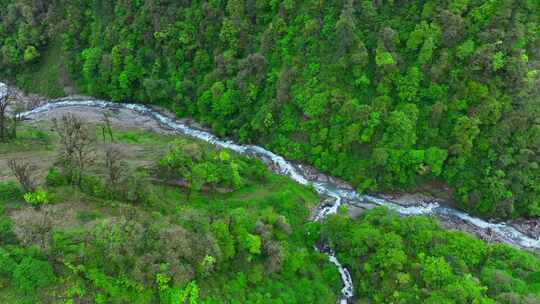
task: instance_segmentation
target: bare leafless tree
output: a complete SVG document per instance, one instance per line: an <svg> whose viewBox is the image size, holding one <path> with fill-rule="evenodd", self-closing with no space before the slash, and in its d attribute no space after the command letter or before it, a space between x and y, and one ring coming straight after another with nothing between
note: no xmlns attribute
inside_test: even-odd
<svg viewBox="0 0 540 304"><path fill-rule="evenodd" d="M33 208L22 208L13 212L13 232L21 244L28 246L35 245L39 247L43 250L48 250L52 239L52 235L53 228L57 227L66 221L66 211L60 207L52 205L48 205L39 209Z"/></svg>
<svg viewBox="0 0 540 304"><path fill-rule="evenodd" d="M112 143L113 142L114 142L113 132L110 117L111 119L112 114L108 111L104 111L102 119L103 125L101 126L102 130L102 135L104 142L108 137Z"/></svg>
<svg viewBox="0 0 540 304"><path fill-rule="evenodd" d="M35 180L34 182L33 174L35 171L35 166L29 162L23 159L12 159L8 161L8 165L12 172L16 177L19 182L26 192L32 192L36 190Z"/></svg>
<svg viewBox="0 0 540 304"><path fill-rule="evenodd" d="M105 155L105 162L107 170L107 183L111 189L115 189L124 174L125 165L122 161L123 156L118 146L114 145L110 145L106 148Z"/></svg>
<svg viewBox="0 0 540 304"><path fill-rule="evenodd" d="M37 108L44 100L42 97L36 94L32 94L32 95L27 96L26 110L31 110Z"/></svg>
<svg viewBox="0 0 540 304"><path fill-rule="evenodd" d="M21 105L16 105L18 106L15 106L12 112L11 119L11 128L9 134L8 134L10 139L16 139L17 137L17 130L19 125L23 118L21 115L24 109Z"/></svg>
<svg viewBox="0 0 540 304"><path fill-rule="evenodd" d="M17 112L12 118L8 117L7 111L9 106L15 101L20 99L21 97L18 91L14 88L1 83L0 84L0 142L4 143L8 141L16 136L16 128L20 117ZM10 122L12 123L11 127L12 129L10 131Z"/></svg>
<svg viewBox="0 0 540 304"><path fill-rule="evenodd" d="M73 183L81 187L82 178L89 166L94 162L95 156L93 145L94 139L87 127L79 117L69 113L62 116L60 120L54 119L53 122L55 131L60 135L60 146L59 157Z"/></svg>
<svg viewBox="0 0 540 304"><path fill-rule="evenodd" d="M7 123L8 125L7 108L11 101L11 99L9 95L8 88L7 86L1 83L0 84L0 142L7 142L8 138Z"/></svg>
<svg viewBox="0 0 540 304"><path fill-rule="evenodd" d="M6 137L6 119L7 121L6 115L7 107L9 104L9 100L7 92L7 87L2 83L0 83L0 142L5 142L7 141Z"/></svg>

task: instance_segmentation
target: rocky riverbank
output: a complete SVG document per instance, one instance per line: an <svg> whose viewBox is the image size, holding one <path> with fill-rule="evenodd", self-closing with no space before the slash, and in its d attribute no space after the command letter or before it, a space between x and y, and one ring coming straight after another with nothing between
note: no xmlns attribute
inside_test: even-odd
<svg viewBox="0 0 540 304"><path fill-rule="evenodd" d="M490 228L482 228L472 224L468 221L452 215L442 213L435 216L440 225L445 229L462 231L474 235L480 239L489 242L507 242L504 236L498 234ZM451 200L435 197L430 194L422 192L401 192L392 194L384 193L378 193L376 196L394 204L405 207L410 207L427 206L435 204L442 206L455 207ZM328 183L336 185L341 189L348 190L353 190L352 186L343 180L336 178L330 177L320 172L314 167L307 165L297 165L299 169L303 172L307 179L322 183ZM533 239L540 239L540 219L524 220L507 221L506 224ZM368 201L349 200L343 199L342 204L346 205L349 216L356 218L360 216L366 210L371 209L378 206ZM331 197L322 197L320 205L316 208L315 213L322 208L330 206L336 201Z"/></svg>
<svg viewBox="0 0 540 304"><path fill-rule="evenodd" d="M378 194L376 200L367 200L361 195L355 199L350 197L357 195L353 192L353 187L343 180L329 176L320 172L311 166L288 162L284 160L276 161L274 154L266 152L262 153L256 152L257 156L273 171L288 175L295 180L299 178L303 180L301 183L311 182L319 185L322 190L322 202L318 209L319 211L336 203L336 195L340 196L339 203L349 206L349 215L354 216L359 216L363 210L380 205L388 206L404 215L426 214L435 216L444 228L463 231L476 235L482 239L489 241L501 241L513 244L518 246L540 248L538 241L540 234L540 221L526 220L498 224L475 218L451 208L450 202L420 193ZM69 107L70 112L76 111L79 115L96 115L96 108L110 107L130 117L122 120L124 122L145 122L147 126L153 129L158 128L163 128L164 123L159 123L156 114L167 120L175 116L164 109L151 108L142 112L131 111L129 106L123 106L111 103L102 103L104 106L78 106L74 105ZM190 119L176 120L176 124L191 126L196 130L206 130L203 126ZM29 108L43 104L44 101L34 102L37 97L21 97L21 102ZM62 98L61 101L68 102L75 102L83 100L89 101L93 99L77 95L76 97ZM41 114L47 116L56 111L69 111L65 108L51 108L55 111L48 111ZM245 149L232 143L224 143L223 146ZM324 193L329 191L334 194L327 197ZM297 177L291 176L291 169L295 175L301 174ZM206 141L209 135L202 135ZM523 233L529 239L518 239L524 237ZM433 207L438 211L432 212ZM140 118L134 119L135 115Z"/></svg>

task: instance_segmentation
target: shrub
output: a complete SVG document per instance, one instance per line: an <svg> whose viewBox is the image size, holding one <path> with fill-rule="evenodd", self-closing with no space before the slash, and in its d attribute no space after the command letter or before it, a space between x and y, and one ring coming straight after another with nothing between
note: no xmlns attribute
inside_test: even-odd
<svg viewBox="0 0 540 304"><path fill-rule="evenodd" d="M6 217L0 216L0 246L9 244L13 244L16 242L16 238L14 234L11 229L11 227L12 223L10 219Z"/></svg>
<svg viewBox="0 0 540 304"><path fill-rule="evenodd" d="M12 181L7 181L9 182L0 182L0 203L12 200L17 200L21 198L22 194L22 192L20 188L16 183Z"/></svg>
<svg viewBox="0 0 540 304"><path fill-rule="evenodd" d="M82 176L81 181L81 185L80 187L83 192L98 198L107 199L111 196L109 192L104 184L98 177L92 176Z"/></svg>
<svg viewBox="0 0 540 304"><path fill-rule="evenodd" d="M56 281L56 277L51 266L48 262L39 260L29 257L25 257L20 264L16 266L13 272L13 282L16 287L27 294L34 294L37 289L49 286Z"/></svg>
<svg viewBox="0 0 540 304"><path fill-rule="evenodd" d="M14 270L17 265L16 263L6 250L0 248L0 275L3 277L10 277L12 274Z"/></svg>
<svg viewBox="0 0 540 304"><path fill-rule="evenodd" d="M47 259L45 254L39 247L35 245L32 245L27 247L19 246L15 246L9 247L9 253L13 260L17 262L17 264L21 262L24 258L31 257L39 260L43 260Z"/></svg>
<svg viewBox="0 0 540 304"><path fill-rule="evenodd" d="M69 184L68 178L63 173L59 171L54 169L50 169L48 172L46 179L46 184L49 186L61 186Z"/></svg>
<svg viewBox="0 0 540 304"><path fill-rule="evenodd" d="M26 202L31 204L35 206L38 206L49 203L49 193L42 189L39 189L34 192L29 192L25 194L24 195L24 199Z"/></svg>
<svg viewBox="0 0 540 304"><path fill-rule="evenodd" d="M95 211L81 211L77 212L77 219L78 219L83 222L89 222L96 219L100 217L100 213Z"/></svg>
<svg viewBox="0 0 540 304"><path fill-rule="evenodd" d="M33 164L23 159L12 159L8 161L8 165L12 172L16 177L19 182L25 191L26 192L30 192L35 191L36 187L34 179L34 174L36 169Z"/></svg>
<svg viewBox="0 0 540 304"><path fill-rule="evenodd" d="M151 190L149 186L149 177L147 172L143 170L138 170L131 174L127 180L127 183L123 187L123 193L124 199L132 203L147 204L151 204L153 198Z"/></svg>

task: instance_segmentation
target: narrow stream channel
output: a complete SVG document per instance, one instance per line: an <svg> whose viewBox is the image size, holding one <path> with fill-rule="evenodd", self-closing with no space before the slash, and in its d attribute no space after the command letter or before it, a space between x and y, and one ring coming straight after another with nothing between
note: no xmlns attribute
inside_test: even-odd
<svg viewBox="0 0 540 304"><path fill-rule="evenodd" d="M253 145L241 145L229 140L220 139L211 133L193 128L146 106L137 104L124 104L98 100L71 98L63 98L46 104L27 112L21 113L22 117L31 119L34 115L60 108L73 107L87 107L112 109L117 108L129 109L146 116L153 118L166 128L197 139L210 143L217 146L229 149L241 154L256 156L269 164L269 168L276 173L288 176L293 180L303 185L312 185L319 194L325 196L333 198L333 203L320 209L312 220L320 221L329 215L336 213L340 205L353 202L366 203L388 207L402 215L422 215L450 217L464 221L471 225L481 229L489 230L507 243L524 248L535 249L540 249L540 240L532 238L503 222L494 223L473 217L464 212L434 203L420 203L414 206L402 206L384 199L368 195L360 194L331 182L323 182L308 178L309 174L303 166L293 164L282 157L261 147ZM338 303L347 304L354 294L353 283L348 269L341 265L332 249L319 245L315 249L327 255L329 259L339 270L344 287L341 291L341 297Z"/></svg>

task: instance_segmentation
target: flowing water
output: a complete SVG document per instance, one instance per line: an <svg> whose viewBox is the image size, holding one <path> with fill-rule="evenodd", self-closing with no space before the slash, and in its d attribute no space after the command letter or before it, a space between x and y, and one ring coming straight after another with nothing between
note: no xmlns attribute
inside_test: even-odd
<svg viewBox="0 0 540 304"><path fill-rule="evenodd" d="M336 213L340 205L353 202L371 203L376 205L385 206L403 215L418 215L441 216L459 219L473 226L490 231L506 242L523 248L540 249L540 240L532 238L503 222L495 223L476 218L457 210L434 203L420 203L414 206L402 206L384 199L368 195L356 193L355 191L344 188L333 182L323 182L308 177L313 175L308 173L302 166L296 165L273 153L261 147L253 145L241 145L229 140L221 139L210 133L196 129L143 105L135 104L122 104L99 100L66 98L45 104L28 112L21 113L21 117L30 118L37 114L60 108L81 106L83 107L104 108L112 109L117 108L129 109L154 119L166 128L203 141L244 154L258 157L270 164L269 168L275 172L289 177L293 180L303 185L312 185L319 194L333 198L333 204L322 207L312 219L321 220L328 215ZM322 245L315 249L326 254L331 262L338 268L344 285L339 303L348 303L354 293L352 280L349 271L339 263L334 251Z"/></svg>

